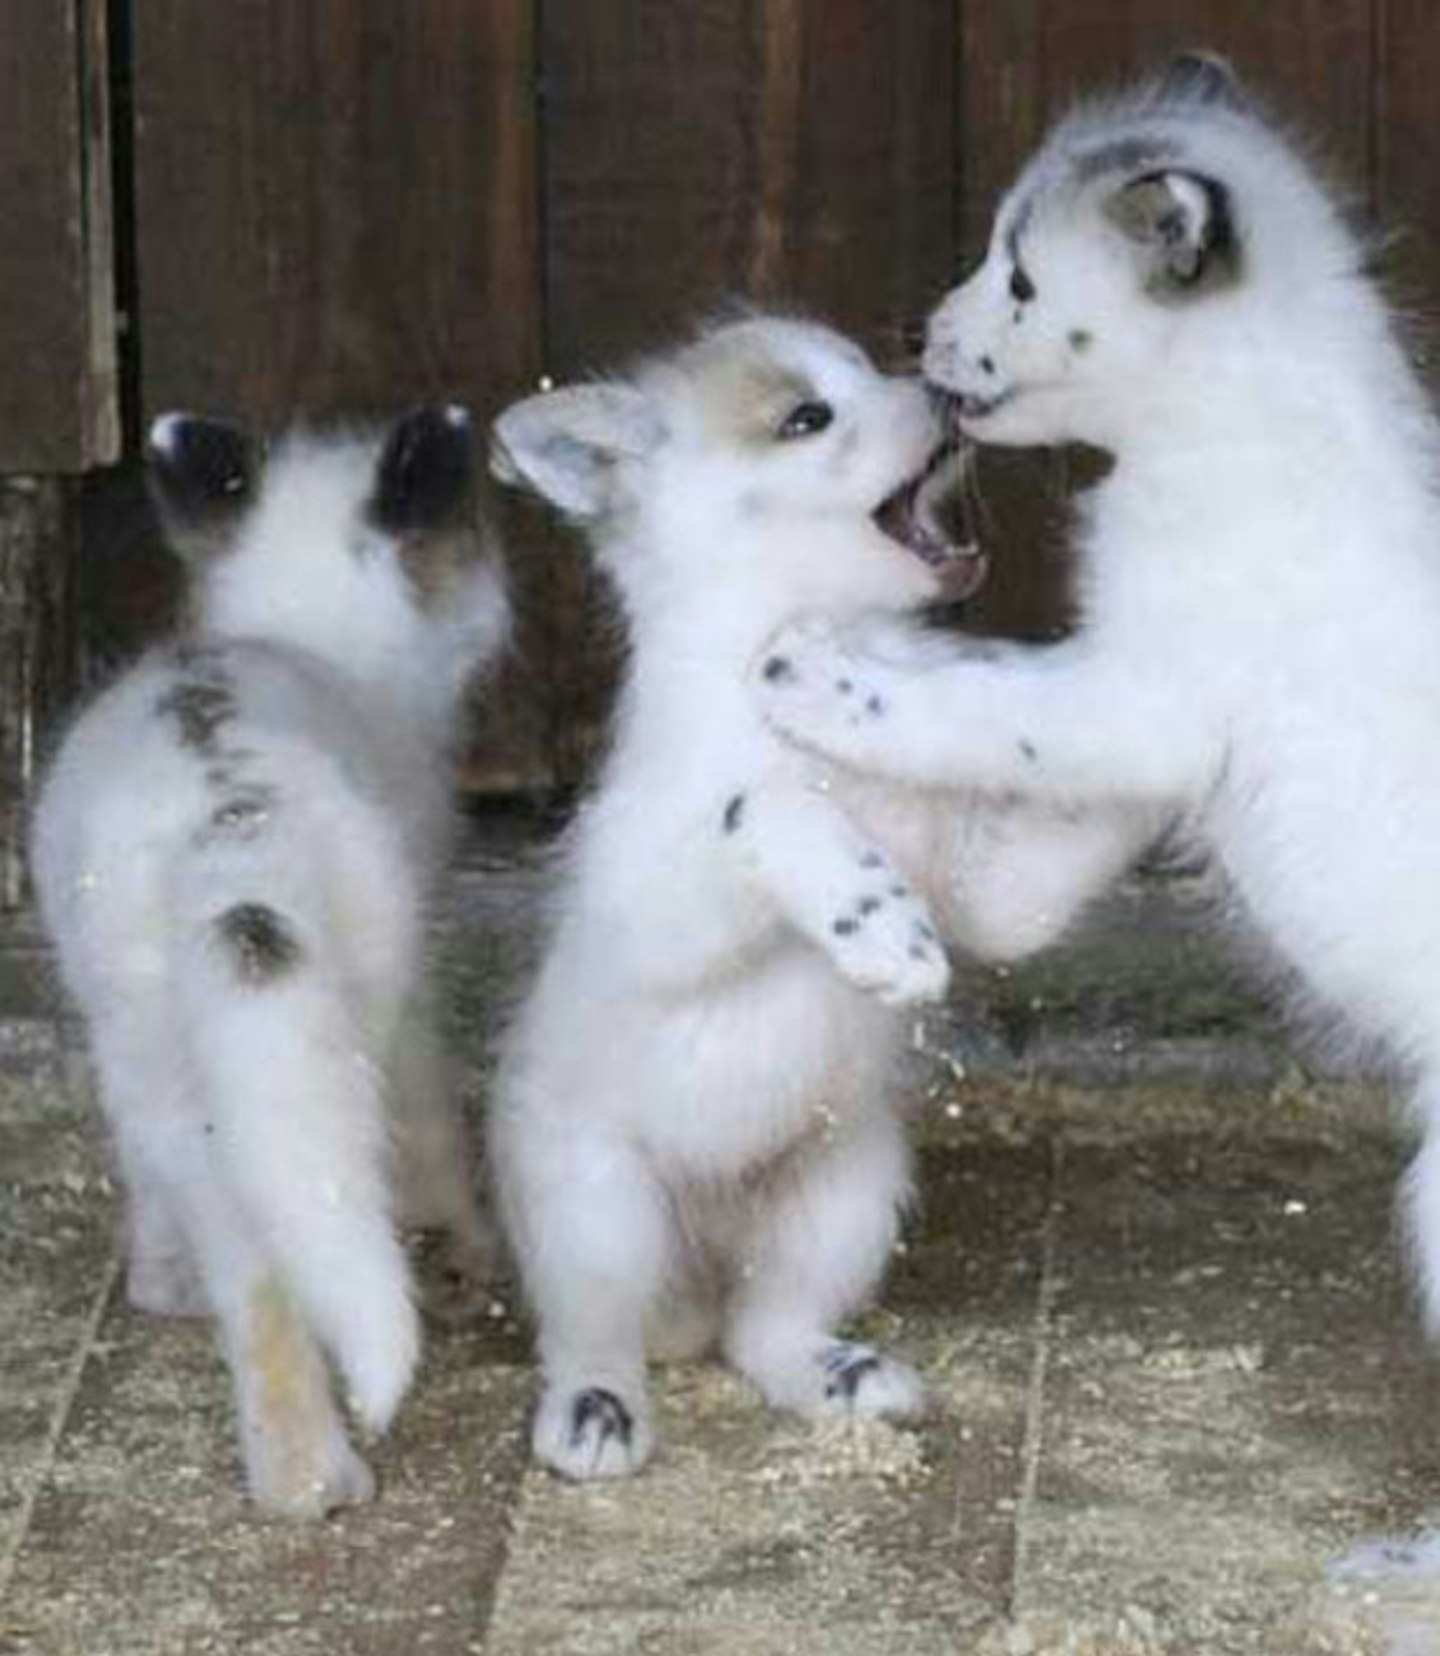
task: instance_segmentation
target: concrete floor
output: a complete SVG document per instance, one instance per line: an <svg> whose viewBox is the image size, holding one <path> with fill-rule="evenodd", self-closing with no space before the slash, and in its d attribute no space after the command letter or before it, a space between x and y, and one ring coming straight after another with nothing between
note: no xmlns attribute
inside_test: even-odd
<svg viewBox="0 0 1440 1656"><path fill-rule="evenodd" d="M765 1413L742 1385L712 1367L679 1367L659 1379L660 1457L633 1484L571 1489L526 1466L527 1339L502 1296L480 1327L433 1334L425 1370L391 1437L370 1455L382 1483L376 1504L307 1529L257 1521L241 1497L224 1374L206 1327L133 1314L118 1291L114 1197L69 1031L56 1029L34 987L40 958L19 938L0 976L0 1255L0 1656L171 1656L179 1653L572 1656L1112 1656L1440 1652L1440 1540L1426 1547L1426 1511L1440 1506L1440 1369L1423 1352L1393 1241L1393 1190L1403 1159L1377 1087L1363 1077L1305 1075L1272 1020L1238 987L1228 957L1193 942L1194 880L1128 887L1075 949L1023 975L971 974L951 1011L931 1021L911 1081L923 1096L921 1203L870 1331L912 1354L930 1377L938 1407L920 1430L815 1428ZM452 978L476 1098L494 990L518 968L532 883L501 838L482 842L458 902Z"/></svg>

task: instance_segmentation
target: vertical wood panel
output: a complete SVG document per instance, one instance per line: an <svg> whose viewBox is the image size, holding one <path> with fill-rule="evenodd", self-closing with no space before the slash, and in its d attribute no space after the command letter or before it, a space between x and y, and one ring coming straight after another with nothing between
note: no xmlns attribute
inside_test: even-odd
<svg viewBox="0 0 1440 1656"><path fill-rule="evenodd" d="M1433 319L1440 304L1440 97L1440 9L1430 0L1386 0L1377 7L1380 35L1377 45L1376 199L1382 228L1395 237L1391 263L1401 303L1416 304L1429 323L1417 344L1432 365L1436 357Z"/></svg>
<svg viewBox="0 0 1440 1656"><path fill-rule="evenodd" d="M183 0L143 0L134 13L138 271L144 412L180 405L239 414L268 426L297 416L386 414L420 397L461 398L483 417L535 381L542 351L533 0L258 0L214 6ZM556 718L555 618L574 605L547 559L518 556L519 663L482 703L468 775L476 782L518 787L546 781Z"/></svg>
<svg viewBox="0 0 1440 1656"><path fill-rule="evenodd" d="M7 0L0 28L0 415L0 471L74 472L114 459L119 445L110 244L105 14L100 0Z"/></svg>
<svg viewBox="0 0 1440 1656"><path fill-rule="evenodd" d="M949 0L926 0L893 9L855 0L552 0L545 8L549 359L552 371L568 375L666 341L707 310L735 298L793 304L826 316L875 347L892 347L896 320L917 313L944 287L953 265L955 16Z"/></svg>
<svg viewBox="0 0 1440 1656"><path fill-rule="evenodd" d="M245 5L197 6L187 0L143 0L134 15L138 252L145 410L199 403L270 421L304 411L354 413L444 392L484 402L528 379L537 369L539 333L534 158L532 17L529 0L416 0L400 8L388 0L249 0Z"/></svg>

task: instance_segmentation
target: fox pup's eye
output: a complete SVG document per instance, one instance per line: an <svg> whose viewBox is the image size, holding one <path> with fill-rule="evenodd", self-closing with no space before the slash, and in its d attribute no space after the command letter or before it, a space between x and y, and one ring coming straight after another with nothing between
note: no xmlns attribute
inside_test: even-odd
<svg viewBox="0 0 1440 1656"><path fill-rule="evenodd" d="M1018 303L1025 303L1036 298L1036 290L1034 284L1022 268L1017 263L1012 272L1009 285L1010 296Z"/></svg>
<svg viewBox="0 0 1440 1656"><path fill-rule="evenodd" d="M798 404L787 414L777 429L776 435L779 439L786 440L805 437L824 431L834 420L834 409L824 401L806 401Z"/></svg>

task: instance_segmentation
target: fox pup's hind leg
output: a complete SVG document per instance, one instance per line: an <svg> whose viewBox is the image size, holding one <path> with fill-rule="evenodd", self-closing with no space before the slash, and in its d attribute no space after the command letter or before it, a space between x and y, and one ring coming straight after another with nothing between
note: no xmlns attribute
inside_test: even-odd
<svg viewBox="0 0 1440 1656"><path fill-rule="evenodd" d="M763 1227L746 1253L725 1347L733 1366L759 1388L771 1405L807 1415L844 1414L910 1417L924 1409L923 1386L913 1370L876 1350L835 1339L832 1328L862 1305L884 1271L897 1233L899 1212L909 1189L904 1139L895 1121L883 1118L858 1126L797 1170L789 1187L776 1195Z"/></svg>

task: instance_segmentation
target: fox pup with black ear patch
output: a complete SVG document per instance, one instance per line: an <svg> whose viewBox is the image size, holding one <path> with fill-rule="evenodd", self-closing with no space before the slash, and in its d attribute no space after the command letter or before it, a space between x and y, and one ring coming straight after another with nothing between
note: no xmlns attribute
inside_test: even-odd
<svg viewBox="0 0 1440 1656"><path fill-rule="evenodd" d="M1051 133L1000 206L986 258L931 318L925 370L955 396L963 429L977 441L1010 444L1088 443L1111 451L1116 466L1087 499L1077 542L1085 609L1076 635L1052 649L1017 647L983 660L962 653L912 674L819 627L777 640L784 680L757 674L756 693L774 725L805 746L879 778L1180 814L1229 877L1246 911L1335 1031L1384 1044L1409 1079L1422 1141L1406 1189L1410 1233L1428 1324L1440 1333L1440 453L1440 426L1367 267L1366 251L1316 172L1217 60L1188 56L1159 81L1077 112ZM855 694L884 714L853 719Z"/></svg>
<svg viewBox="0 0 1440 1656"><path fill-rule="evenodd" d="M129 1298L147 1311L215 1314L233 1376L243 1458L254 1499L272 1512L308 1517L372 1493L371 1474L352 1448L332 1397L325 1358L336 1364L361 1422L383 1430L410 1382L421 1341L401 1221L444 1229L458 1269L482 1272L488 1244L428 1002L424 913L446 850L452 728L461 688L503 645L509 614L500 567L475 516L472 426L464 410L424 408L403 417L380 442L292 434L267 461L237 428L180 414L163 417L150 432L150 480L161 516L194 581L195 624L138 663L77 720L46 779L33 825L33 858L39 900L68 987L83 1011L127 1196Z"/></svg>
<svg viewBox="0 0 1440 1656"><path fill-rule="evenodd" d="M768 737L746 690L747 664L775 625L809 611L874 621L972 590L982 563L947 537L938 505L955 459L919 384L880 375L855 345L814 324L759 318L720 328L625 378L560 390L516 404L495 427L496 468L581 520L626 609L632 655L607 766L570 839L548 958L506 1044L491 1120L500 1200L538 1320L544 1385L533 1436L538 1457L575 1479L628 1474L651 1449L645 1356L700 1351L714 1341L772 1404L805 1413L912 1414L922 1399L917 1375L889 1355L835 1338L835 1325L865 1301L885 1268L908 1183L906 1142L890 1084L913 1006L943 992L948 967L921 885L948 888L955 866L980 867L985 832L948 798L857 786ZM1046 819L1031 821L1031 874L1007 883L979 878L964 901L970 933L999 939L1060 924L1059 891L1045 899Z"/></svg>

